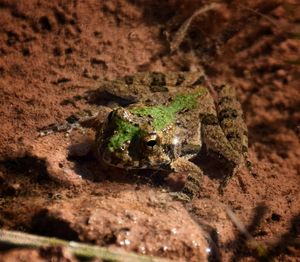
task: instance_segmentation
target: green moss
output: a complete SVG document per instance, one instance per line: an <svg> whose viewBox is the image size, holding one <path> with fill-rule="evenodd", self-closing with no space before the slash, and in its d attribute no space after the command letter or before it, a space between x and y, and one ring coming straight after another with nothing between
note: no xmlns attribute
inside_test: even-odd
<svg viewBox="0 0 300 262"><path fill-rule="evenodd" d="M152 119L152 125L154 129L158 131L162 130L170 124L174 122L176 118L176 114L181 111L185 109L192 109L197 106L197 98L205 93L205 88L199 88L196 93L177 95L175 98L170 104L166 106L160 105L156 106L139 108L131 110L131 112L140 116L150 116Z"/></svg>
<svg viewBox="0 0 300 262"><path fill-rule="evenodd" d="M153 126L155 130L161 130L165 127L170 123L172 123L175 119L176 114L175 114L170 110L166 110L166 107L162 106L156 106L154 107L147 107L136 109L131 110L131 112L137 115L142 116L150 116L152 119L152 126Z"/></svg>
<svg viewBox="0 0 300 262"><path fill-rule="evenodd" d="M141 132L140 128L134 125L119 118L115 118L116 125L116 129L114 134L110 139L108 145L109 150L112 152L117 149L121 147L124 143L131 140Z"/></svg>

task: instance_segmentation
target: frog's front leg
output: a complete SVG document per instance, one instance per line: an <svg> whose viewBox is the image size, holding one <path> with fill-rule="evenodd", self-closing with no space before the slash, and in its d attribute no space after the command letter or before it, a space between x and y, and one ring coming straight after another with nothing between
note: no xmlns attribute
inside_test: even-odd
<svg viewBox="0 0 300 262"><path fill-rule="evenodd" d="M191 200L199 195L200 187L202 183L203 175L203 173L201 169L196 165L188 160L182 157L178 157L171 165L172 170L173 169L175 173L186 173L188 174L186 180L186 181L182 189L178 192L172 193L172 194L175 198L176 199L184 201L191 201Z"/></svg>

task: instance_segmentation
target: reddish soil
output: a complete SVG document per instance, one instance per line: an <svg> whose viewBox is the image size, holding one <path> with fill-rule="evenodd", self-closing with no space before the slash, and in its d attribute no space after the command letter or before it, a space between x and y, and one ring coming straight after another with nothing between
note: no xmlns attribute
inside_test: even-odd
<svg viewBox="0 0 300 262"><path fill-rule="evenodd" d="M300 261L300 159L300 6L297 0L265 1L223 1L220 7L197 17L190 26L183 41L176 52L170 54L169 44L181 24L205 3L199 0L141 1L120 0L98 1L78 1L0 0L0 228L16 230L107 246L182 261L239 261L254 261L260 256L227 216L224 208L229 207L258 243L264 244L269 251L267 259L274 257L276 261ZM196 68L201 64L214 84L224 80L235 86L245 114L245 119L249 129L249 152L256 174L255 178L243 169L230 182L223 195L219 195L217 190L221 177L217 168L206 164L209 159L200 160L208 171L199 198L186 205L170 199L166 186L150 180L118 173L113 175L102 171L93 157L69 157L70 147L82 156L88 151L93 135L92 130L83 134L78 131L70 136L60 133L38 138L38 128L61 122L73 113L96 106L87 98L87 93L98 88L100 79L111 78L139 71L178 71ZM61 250L53 250L1 249L0 261L47 261L51 258L61 261L77 260Z"/></svg>

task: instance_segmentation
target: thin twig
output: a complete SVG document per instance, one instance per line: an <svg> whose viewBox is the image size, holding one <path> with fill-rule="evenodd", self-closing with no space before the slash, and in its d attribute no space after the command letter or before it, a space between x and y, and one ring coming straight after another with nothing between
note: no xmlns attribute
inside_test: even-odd
<svg viewBox="0 0 300 262"><path fill-rule="evenodd" d="M228 207L226 207L225 210L228 216L241 233L244 234L247 239L252 247L256 249L257 252L259 257L269 258L268 257L268 252L264 244L262 243L257 242L252 236L243 224L237 217L232 210Z"/></svg>
<svg viewBox="0 0 300 262"><path fill-rule="evenodd" d="M260 12L255 10L256 9L251 8L241 4L239 4L240 7L244 9L254 13L259 16L260 16L268 21L273 25L278 28L279 26L275 21L275 20L271 18L271 17Z"/></svg>
<svg viewBox="0 0 300 262"><path fill-rule="evenodd" d="M0 230L0 243L2 243L10 245L27 247L34 248L38 248L46 246L61 246L65 248L70 251L74 255L79 257L90 258L98 258L107 261L144 262L165 262L169 261L169 260L137 254L121 250L112 250L107 248L86 244L84 244L72 241L67 241L55 238L45 237L38 236L21 232L4 230Z"/></svg>
<svg viewBox="0 0 300 262"><path fill-rule="evenodd" d="M195 17L199 16L199 15L209 11L213 9L219 8L221 5L217 3L212 3L200 8L194 12L192 16L185 21L180 27L176 33L173 39L170 44L170 49L171 53L178 49L179 45L182 43L191 24Z"/></svg>

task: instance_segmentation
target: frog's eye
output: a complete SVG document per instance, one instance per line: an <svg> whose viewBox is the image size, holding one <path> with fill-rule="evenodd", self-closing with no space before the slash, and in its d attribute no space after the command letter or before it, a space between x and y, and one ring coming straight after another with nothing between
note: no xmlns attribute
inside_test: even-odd
<svg viewBox="0 0 300 262"><path fill-rule="evenodd" d="M154 147L156 145L157 141L155 140L150 140L146 142L146 145L149 147Z"/></svg>
<svg viewBox="0 0 300 262"><path fill-rule="evenodd" d="M157 134L150 134L146 136L145 136L143 140L144 140L144 144L147 150L154 150L159 142L159 138L158 138Z"/></svg>

